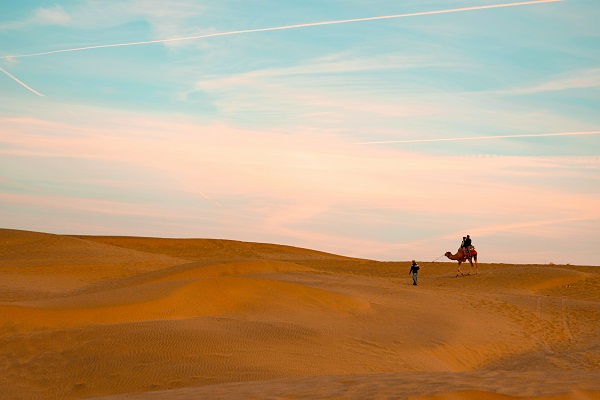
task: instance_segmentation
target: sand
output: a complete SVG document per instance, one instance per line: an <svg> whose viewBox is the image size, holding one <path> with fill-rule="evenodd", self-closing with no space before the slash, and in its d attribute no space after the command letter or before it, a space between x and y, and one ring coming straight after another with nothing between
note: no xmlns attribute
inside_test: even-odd
<svg viewBox="0 0 600 400"><path fill-rule="evenodd" d="M381 399L450 400L459 399L600 399L600 266L480 264L480 273L456 278L456 263L422 262L418 286L412 286L408 262L375 262L280 245L204 239L170 239L115 237L68 236L0 229L0 399L153 399Z"/></svg>

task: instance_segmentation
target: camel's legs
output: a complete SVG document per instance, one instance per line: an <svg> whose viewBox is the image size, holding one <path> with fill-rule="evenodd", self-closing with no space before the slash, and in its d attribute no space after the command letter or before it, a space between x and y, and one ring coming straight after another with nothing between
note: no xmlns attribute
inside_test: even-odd
<svg viewBox="0 0 600 400"><path fill-rule="evenodd" d="M461 276L464 276L464 274L461 270L460 266L460 262L458 265L458 272L456 276L457 277L458 277L460 273Z"/></svg>

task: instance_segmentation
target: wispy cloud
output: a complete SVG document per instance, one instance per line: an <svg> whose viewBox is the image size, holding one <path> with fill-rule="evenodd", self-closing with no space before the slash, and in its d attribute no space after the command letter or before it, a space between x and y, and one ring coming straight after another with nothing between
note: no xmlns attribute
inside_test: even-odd
<svg viewBox="0 0 600 400"><path fill-rule="evenodd" d="M56 5L46 8L41 8L37 10L32 18L32 22L37 24L52 25L65 25L72 21L70 17L60 5Z"/></svg>
<svg viewBox="0 0 600 400"><path fill-rule="evenodd" d="M484 136L460 137L441 138L419 139L399 140L381 141L377 141L354 143L359 145L382 144L391 144L431 142L463 141L476 140L514 139L536 137L546 137L569 136L594 135L600 134L600 130L596 131L578 132L541 133L543 134L526 134L506 135Z"/></svg>
<svg viewBox="0 0 600 400"><path fill-rule="evenodd" d="M25 156L56 157L120 161L155 170L159 169L172 176L177 176L181 187L216 201L238 195L250 197L257 195L280 196L282 201L289 198L306 199L321 199L321 207L330 207L339 202L354 201L367 201L371 207L393 207L422 211L435 208L440 196L445 198L446 208L461 207L462 199L451 196L457 184L455 178L476 165L467 182L458 182L461 191L471 191L472 212L484 212L489 207L527 208L549 196L576 196L572 193L553 193L552 187L521 192L518 199L501 195L519 181L526 187L539 178L540 174L550 177L568 166L573 170L584 168L590 163L597 166L598 158L579 158L572 162L564 158L430 156L397 149L356 146L335 134L304 132L288 135L266 131L254 131L223 125L174 124L157 118L150 120L132 115L122 121L119 135L115 135L111 126L103 127L99 113L97 126L66 127L38 120L14 119L0 121L5 133L0 141L8 145L2 153ZM568 200L547 206L571 210ZM402 189L388 182L404 182ZM523 171L537 172L529 178ZM337 182L349 182L340 187ZM579 199L577 207L584 206ZM522 196L530 196L525 202ZM539 210L546 206L538 205Z"/></svg>
<svg viewBox="0 0 600 400"><path fill-rule="evenodd" d="M169 212L167 207L162 208L146 203L132 203L131 201L123 202L91 198L71 196L63 196L54 194L50 195L41 193L35 194L26 194L0 193L0 202L7 204L15 204L26 205L57 210L64 210L68 209L73 211L95 213L118 216L132 216L145 217L149 215L154 215L158 217L167 219L181 216L175 212Z"/></svg>
<svg viewBox="0 0 600 400"><path fill-rule="evenodd" d="M310 58L299 64L283 67L273 67L257 70L206 79L198 82L197 86L203 89L226 89L240 85L269 80L273 81L277 79L296 79L302 77L306 79L298 84L303 87L311 77L325 76L328 80L337 79L343 80L339 75L354 74L364 72L372 72L402 70L437 67L442 68L459 68L463 66L446 61L434 61L432 57L399 55L381 52L370 57L360 56L350 52L330 54L325 57L315 58ZM319 84L324 83L319 80Z"/></svg>
<svg viewBox="0 0 600 400"><path fill-rule="evenodd" d="M390 260L397 259L396 254L406 254L429 263L436 261L449 261L442 255L446 251L456 251L459 246L460 238L467 234L474 238L476 247L479 251L480 261L493 259L493 262L524 263L544 259L548 262L571 263L574 258L571 252L565 252L562 246L566 237L574 237L580 235L586 235L592 237L597 233L595 227L600 219L600 213L578 213L572 216L549 218L541 218L532 220L485 224L475 227L468 223L460 230L453 230L441 235L394 243L366 242L353 254L358 257L368 257L381 254L387 254ZM585 244L580 247L574 243L580 252L593 252L594 249ZM514 241L526 237L527 248L522 248ZM552 251L554 244L558 246L556 251ZM572 230L571 234L567 235L566 230ZM540 245L541 241L547 245ZM548 247L547 243L554 243ZM516 239L506 239L512 237Z"/></svg>
<svg viewBox="0 0 600 400"><path fill-rule="evenodd" d="M37 9L28 17L24 20L18 21L0 23L0 30L17 30L24 29L31 26L66 25L71 22L71 18L61 5L55 5L50 7L42 7Z"/></svg>
<svg viewBox="0 0 600 400"><path fill-rule="evenodd" d="M530 221L516 222L501 224L497 224L479 227L472 229L471 233L479 237L494 236L500 233L512 233L516 232L527 233L534 233L538 235L551 237L557 233L546 229L550 226L560 226L570 222L589 221L595 221L600 219L600 212L592 212L573 216L549 219L542 219ZM458 237L459 233L456 232L450 235L444 235L443 238L450 239Z"/></svg>
<svg viewBox="0 0 600 400"><path fill-rule="evenodd" d="M468 7L430 11L401 14L395 14L371 17L315 22L263 28L239 30L181 37L142 41L138 41L80 47L26 54L6 56L11 58L30 57L34 57L53 54L102 49L107 48L144 45L163 43L170 43L203 39L217 37L273 31L307 28L321 26L364 22L389 19L406 18L442 14L463 12L492 9L532 5L559 2L564 0L536 0L532 1Z"/></svg>
<svg viewBox="0 0 600 400"><path fill-rule="evenodd" d="M132 217L151 221L172 219L177 221L179 231L194 235L194 221L186 221L186 215L200 215L205 223L196 235L215 235L236 239L286 242L351 255L389 257L417 249L423 254L444 246L463 224L482 238L513 230L526 232L554 221L574 221L598 212L598 201L585 190L566 190L568 183L557 183L568 170L567 182L582 180L596 182L593 172L598 166L598 157L478 157L430 155L381 146L357 146L337 134L308 131L283 134L277 131L244 129L226 124L204 124L123 112L119 113L83 108L65 117L66 124L31 118L0 118L0 152L5 160L18 160L27 165L35 165L35 179L50 183L43 192L29 195L16 193L0 198L7 211L17 204L70 213L81 212L104 216L107 224L111 218ZM52 169L57 161L104 172L97 188L106 186L127 188L147 191L167 196L168 200L147 196L141 208L139 198L128 199L124 193L118 201L94 197L88 200L71 191L89 184L89 177L77 167L70 169L68 178ZM414 246L403 247L369 238L368 231L385 232L387 236L411 237L397 241L403 244L414 242ZM424 226L433 222L443 233L405 233L406 226ZM161 176L149 183L147 176ZM52 191L52 187L69 188L61 191ZM354 227L345 231L338 226ZM20 171L27 178L27 169ZM401 226L393 221L403 220Z"/></svg>
<svg viewBox="0 0 600 400"><path fill-rule="evenodd" d="M600 87L600 68L592 68L588 69L575 71L555 76L548 80L537 83L533 85L501 91L498 93L513 95L521 95L561 91L566 90L595 88Z"/></svg>

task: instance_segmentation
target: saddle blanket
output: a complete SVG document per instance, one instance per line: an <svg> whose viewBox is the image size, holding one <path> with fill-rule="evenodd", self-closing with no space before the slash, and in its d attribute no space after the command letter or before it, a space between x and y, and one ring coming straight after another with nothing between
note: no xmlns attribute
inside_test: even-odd
<svg viewBox="0 0 600 400"><path fill-rule="evenodd" d="M468 250L469 250L469 254L464 255L466 256L472 256L477 254L477 252L474 247L475 246L470 246Z"/></svg>

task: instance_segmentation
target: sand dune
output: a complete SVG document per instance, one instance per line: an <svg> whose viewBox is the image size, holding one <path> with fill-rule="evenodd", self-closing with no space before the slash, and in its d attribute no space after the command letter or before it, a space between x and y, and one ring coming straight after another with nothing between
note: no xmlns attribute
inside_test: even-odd
<svg viewBox="0 0 600 400"><path fill-rule="evenodd" d="M0 283L0 301L9 300L42 298L62 293L68 293L93 283L122 277L131 276L144 272L181 264L187 260L160 254L153 254L62 236L11 230L0 230L1 255L0 266L4 279Z"/></svg>
<svg viewBox="0 0 600 400"><path fill-rule="evenodd" d="M70 399L96 397L106 399L287 398L410 399L435 400L458 399L600 399L600 268L583 266L482 264L480 274L456 278L454 263L423 263L419 287L411 286L407 262L372 262L286 246L205 239L174 239L66 236L0 229L0 399Z"/></svg>

